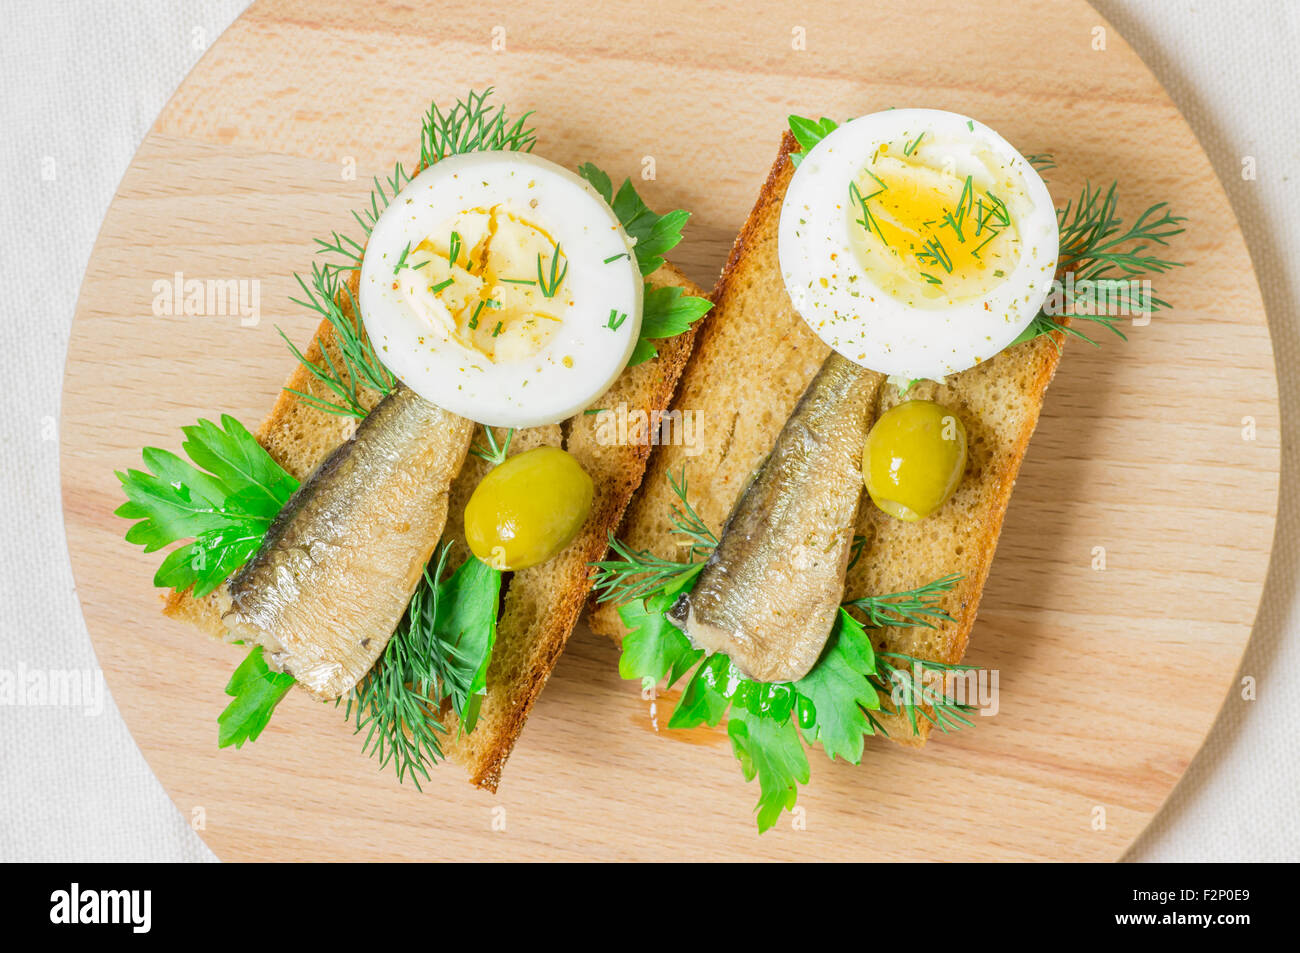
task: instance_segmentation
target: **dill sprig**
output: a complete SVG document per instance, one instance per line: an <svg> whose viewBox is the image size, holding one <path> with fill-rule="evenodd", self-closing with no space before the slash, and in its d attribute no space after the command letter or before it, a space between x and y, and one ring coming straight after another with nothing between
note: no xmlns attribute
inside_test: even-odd
<svg viewBox="0 0 1300 953"><path fill-rule="evenodd" d="M897 626L935 628L937 622L952 621L952 617L940 607L940 597L953 589L957 582L964 578L960 573L954 573L931 581L914 589L877 596L868 596L845 601L845 607L858 609L866 615L866 624L873 627Z"/></svg>
<svg viewBox="0 0 1300 953"><path fill-rule="evenodd" d="M850 557L846 571L851 571L859 560L864 552L867 539L864 535L859 534L855 534L851 542Z"/></svg>
<svg viewBox="0 0 1300 953"><path fill-rule="evenodd" d="M528 111L513 121L508 118L504 106L488 107L487 102L494 89L489 87L481 92L470 91L464 100L457 101L450 110L444 112L433 102L423 120L421 152L421 164L427 166L449 155L481 151L531 151L535 143L535 130L525 125L533 111Z"/></svg>
<svg viewBox="0 0 1300 953"><path fill-rule="evenodd" d="M906 715L914 735L919 733L918 713L945 732L973 724L965 717L974 707L955 702L942 693L917 682L918 669L923 679L927 671L974 671L977 666L948 664L899 653L876 651L875 670L867 679L878 691L891 699L895 709L893 713ZM893 626L936 629L938 623L955 621L941 606L941 596L951 591L964 575L953 573L909 590L845 601L843 607L857 609L866 616L865 625L877 628ZM870 710L863 711L877 733L889 734ZM896 660L906 664L887 663L884 659Z"/></svg>
<svg viewBox="0 0 1300 953"><path fill-rule="evenodd" d="M946 673L978 670L977 666L941 663L905 654L877 651L876 656L876 673L867 680L889 699L895 709L890 713L905 715L909 721L913 735L919 734L918 714L946 733L964 727L972 727L974 723L964 716L975 710L975 706L954 701L945 692L918 682L918 673L923 680L928 673ZM889 734L870 711L863 710L873 727L882 734ZM886 658L902 664L889 663Z"/></svg>
<svg viewBox="0 0 1300 953"><path fill-rule="evenodd" d="M703 570L703 562L717 545L718 540L689 502L686 472L683 464L680 477L668 472L669 485L680 504L673 504L671 520L673 532L685 537L687 561L683 562L660 557L648 551L632 549L609 533L609 547L619 558L591 563L595 570L593 588L600 602L616 600L622 605L685 581Z"/></svg>
<svg viewBox="0 0 1300 953"><path fill-rule="evenodd" d="M557 292L567 273L569 265L567 257L564 261L562 270L560 269L561 249L557 242L552 256L549 271L549 278L543 269L542 256L539 252L537 259L537 284L545 298L553 298Z"/></svg>
<svg viewBox="0 0 1300 953"><path fill-rule="evenodd" d="M1038 153L1034 154L1024 154L1024 158L1034 169L1040 173L1057 168L1053 154L1049 153Z"/></svg>
<svg viewBox="0 0 1300 953"><path fill-rule="evenodd" d="M326 267L339 270L356 270L360 265L365 246L351 238L334 230L328 240L322 239L315 239L318 253L329 253L341 258L343 262L329 262Z"/></svg>
<svg viewBox="0 0 1300 953"><path fill-rule="evenodd" d="M688 501L688 485L684 463L678 478L670 471L666 474L671 488L681 504L673 504L671 520L673 531L687 538L692 542L687 553L692 562L710 555L718 543L718 539Z"/></svg>
<svg viewBox="0 0 1300 953"><path fill-rule="evenodd" d="M347 300L352 315L360 315L359 306L347 283L339 281L339 271L315 262L310 281L295 275L305 298L290 298L293 302L320 314L332 327L334 340L342 359L342 366L338 365L318 336L322 360L319 364L308 359L283 331L278 331L297 359L319 382L340 399L333 401L290 388L286 388L312 406L331 414L364 418L368 412L360 400L359 388L363 387L384 396L393 390L396 380L378 358L358 319L346 314L340 301Z"/></svg>
<svg viewBox="0 0 1300 953"><path fill-rule="evenodd" d="M879 189L864 197L855 181L851 180L849 186L850 200L862 210L863 218L854 220L869 233L875 231L882 243L889 247L889 243L880 226L873 215L867 203L869 199L879 194L885 189Z"/></svg>
<svg viewBox="0 0 1300 953"><path fill-rule="evenodd" d="M599 603L617 599L617 605L625 605L685 581L703 570L704 563L681 562L660 557L648 551L632 549L611 534L609 538L609 548L620 558L590 563L595 569L593 587Z"/></svg>
<svg viewBox="0 0 1300 953"><path fill-rule="evenodd" d="M1060 234L1060 259L1057 274L1074 273L1076 281L1121 282L1115 289L1120 303L1130 304L1127 280L1147 274L1163 274L1183 264L1161 257L1153 251L1153 246L1167 247L1170 239L1183 232L1184 217L1173 215L1164 201L1150 206L1126 226L1118 213L1117 183L1113 182L1104 192L1086 183L1079 197L1057 212ZM1054 316L1041 312L1014 343L1059 331L1096 344L1085 332L1062 322ZM1091 321L1126 339L1118 325L1124 314L1078 314L1072 316ZM1153 295L1144 304L1154 311L1168 307L1168 302Z"/></svg>
<svg viewBox="0 0 1300 953"><path fill-rule="evenodd" d="M499 442L492 427L485 424L482 427L487 444L485 448L474 442L468 451L494 466L498 466L505 461L512 440L516 430L512 428L507 430L504 440Z"/></svg>
<svg viewBox="0 0 1300 953"><path fill-rule="evenodd" d="M426 566L422 583L417 587L399 629L389 641L379 661L346 697L345 717L354 720L356 733L366 730L362 751L379 759L381 769L393 762L400 783L409 773L418 791L421 777L428 781L428 768L444 758L439 736L447 731L431 699L435 689L447 676L433 631L438 607L438 581L444 572L450 548L444 544L432 575ZM412 644L412 634L419 644Z"/></svg>
<svg viewBox="0 0 1300 953"><path fill-rule="evenodd" d="M409 775L418 790L421 778L428 780L428 768L443 758L440 736L448 731L440 714L448 707L458 717L461 732L473 731L486 683L486 673L495 640L501 573L472 557L444 579L451 547L448 541L426 567L406 611L378 662L346 697L346 716L353 721L356 733L366 732L362 751L379 759L381 768L393 762L399 782Z"/></svg>
<svg viewBox="0 0 1300 953"><path fill-rule="evenodd" d="M353 216L368 238L380 217L403 187L410 182L411 178L398 161L394 168L394 172L381 181L378 176L372 178L373 186L368 206L363 207L360 211L354 210ZM350 270L360 267L361 254L344 254L353 263L342 266ZM354 251L359 243L347 239L348 247ZM333 249L326 245L321 251ZM318 239L318 245L324 245Z"/></svg>

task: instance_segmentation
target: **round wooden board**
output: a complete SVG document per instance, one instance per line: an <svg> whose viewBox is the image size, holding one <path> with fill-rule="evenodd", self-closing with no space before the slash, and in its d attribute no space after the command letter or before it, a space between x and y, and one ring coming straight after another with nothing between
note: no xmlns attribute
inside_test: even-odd
<svg viewBox="0 0 1300 953"><path fill-rule="evenodd" d="M1013 18L994 0L919 3L569 3L541 0L497 4L468 15L446 4L277 3L255 5L211 48L168 105L122 180L87 271L69 352L63 403L63 488L69 546L85 616L113 694L143 752L183 813L223 859L1119 859L1158 809L1200 746L1232 684L1266 576L1279 483L1278 406L1269 336L1250 261L1222 190L1192 134L1159 85L1115 31L1081 0L1028 2ZM1120 180L1128 212L1165 198L1190 220L1172 255L1193 264L1158 284L1174 310L1099 348L1070 344L1018 483L967 660L999 671L1000 711L918 752L873 742L859 768L813 756L813 781L800 795L805 830L784 821L760 839L750 813L758 792L743 781L724 733L656 734L636 685L618 680L615 647L580 626L537 705L495 796L468 786L458 766L441 766L422 795L364 757L340 713L292 693L256 745L218 751L215 722L238 652L164 619L150 578L158 560L123 543L115 469L138 465L141 446L179 447L181 425L226 411L255 426L293 365L275 327L304 343L316 322L290 302L294 272L310 268L314 237L348 229L374 175L416 155L421 111L487 84L514 110L535 109L540 153L569 167L592 160L620 178L654 168L638 185L652 206L695 213L675 260L708 288L765 177L788 113L845 117L897 104L942 107L979 116L1026 151L1056 154L1050 187L1061 202L1085 181ZM155 315L155 280L186 278L260 281L260 319Z"/></svg>

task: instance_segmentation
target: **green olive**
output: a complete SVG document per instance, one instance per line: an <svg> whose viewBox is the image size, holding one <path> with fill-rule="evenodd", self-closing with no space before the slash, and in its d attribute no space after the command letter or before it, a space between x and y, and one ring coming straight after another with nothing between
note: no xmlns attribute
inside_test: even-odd
<svg viewBox="0 0 1300 953"><path fill-rule="evenodd" d="M558 447L544 446L512 456L487 474L472 493L464 512L466 541L477 558L501 570L517 570L540 564L554 557L576 537L590 513L594 491L594 482L574 457Z"/></svg>
<svg viewBox="0 0 1300 953"><path fill-rule="evenodd" d="M954 412L932 401L914 400L899 404L881 415L868 433L864 449L862 467L868 493L875 504L886 513L905 521L916 521L930 515L952 496L964 473L967 457L967 438L964 426Z"/></svg>

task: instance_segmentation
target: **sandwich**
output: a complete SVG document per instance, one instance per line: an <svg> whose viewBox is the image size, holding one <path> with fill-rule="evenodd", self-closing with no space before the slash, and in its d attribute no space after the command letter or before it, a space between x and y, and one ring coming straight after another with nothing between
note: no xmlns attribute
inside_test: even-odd
<svg viewBox="0 0 1300 953"><path fill-rule="evenodd" d="M132 523L125 538L151 552L168 549L152 581L166 591L164 614L237 646L215 741L237 748L260 737L282 697L295 688L341 709L320 715L352 726L366 752L416 786L446 757L463 764L473 784L495 790L515 741L583 608L597 562L643 473L649 446L601 439L592 409L616 403L647 413L666 406L709 301L663 257L680 241L687 212L651 212L628 179L619 188L594 164L571 171L532 154L537 135L527 120L490 103L490 88L424 115L418 164L379 179L354 223L317 240L321 257L299 281L300 303L322 319L305 349L285 338L293 370L269 415L254 431L227 415L183 428L184 457L156 447L143 450L144 468L118 472L127 501L115 512Z"/></svg>
<svg viewBox="0 0 1300 953"><path fill-rule="evenodd" d="M1010 495L1066 340L1093 343L1097 328L1123 338L1125 325L1167 305L1151 293L1150 278L1176 266L1161 250L1183 227L1162 202L1127 222L1118 213L1117 187L1091 188L1058 208L1042 175L1055 166L1050 154L1025 154L973 118L935 109L893 109L845 122L791 116L772 167L713 292L714 304L673 400L673 412L699 416L694 443L661 439L598 576L590 616L593 629L621 641L620 675L673 702L668 731L723 724L746 781L758 780L757 826L763 832L796 806L798 787L810 780L809 748L858 764L872 735L920 747L932 733L972 726L980 673L964 659Z"/></svg>

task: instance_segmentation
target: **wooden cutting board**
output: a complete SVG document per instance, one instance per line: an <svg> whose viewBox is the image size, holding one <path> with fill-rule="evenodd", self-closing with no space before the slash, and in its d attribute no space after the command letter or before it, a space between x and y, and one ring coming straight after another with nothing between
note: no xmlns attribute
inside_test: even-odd
<svg viewBox="0 0 1300 953"><path fill-rule="evenodd" d="M222 859L1113 859L1122 856L1184 773L1225 700L1238 704L1236 669L1252 626L1269 559L1280 471L1277 390L1264 311L1240 230L1207 160L1175 107L1121 37L1081 0L1028 2L1014 16L994 0L888 3L503 2L472 16L450 4L268 1L255 6L213 45L164 110L120 184L86 274L69 351L63 404L62 473L68 540L84 613L111 690L140 747L181 811ZM750 814L758 792L743 781L724 733L656 734L637 686L618 680L615 647L580 626L533 713L496 796L469 787L457 766L441 766L422 794L375 769L337 711L292 693L259 741L241 751L217 749L215 720L240 652L163 619L150 579L158 559L123 543L115 469L138 465L141 446L180 447L179 426L226 411L255 426L294 364L275 328L305 344L316 321L289 302L295 272L310 268L315 237L350 228L373 175L416 156L422 109L490 84L513 110L535 109L540 154L571 167L592 160L620 179L631 174L651 205L695 213L675 260L705 287L711 285L766 173L788 112L846 117L894 105L942 107L979 116L1024 150L1056 154L1050 187L1061 202L1085 181L1119 180L1129 213L1164 198L1190 220L1172 255L1192 264L1157 285L1174 310L1097 348L1070 343L1018 484L967 661L999 670L1000 711L917 752L873 742L859 768L813 756L813 782L800 794L805 830L784 821L760 839ZM158 315L155 281L188 278L257 282L261 317Z"/></svg>

